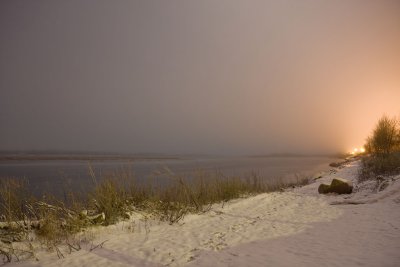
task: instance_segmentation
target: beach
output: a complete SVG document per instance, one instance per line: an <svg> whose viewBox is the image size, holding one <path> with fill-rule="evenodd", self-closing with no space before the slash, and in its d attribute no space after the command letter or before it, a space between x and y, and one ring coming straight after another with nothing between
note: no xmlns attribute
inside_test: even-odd
<svg viewBox="0 0 400 267"><path fill-rule="evenodd" d="M367 186L357 188L356 179L359 162L355 161L338 170L332 170L307 186L287 189L282 192L266 193L214 205L205 213L188 215L182 220L172 225L155 220L143 213L134 213L130 220L106 227L100 227L86 231L82 236L87 238L87 242L82 242L81 250L68 253L66 248L59 248L63 255L60 260L56 253L38 249L37 257L39 261L31 260L11 263L11 266L294 266L398 266L400 259L398 252L400 248L400 177L394 177L387 189L377 193ZM317 188L321 182L329 182L334 176L351 180L356 184L354 193L347 195L318 195Z"/></svg>

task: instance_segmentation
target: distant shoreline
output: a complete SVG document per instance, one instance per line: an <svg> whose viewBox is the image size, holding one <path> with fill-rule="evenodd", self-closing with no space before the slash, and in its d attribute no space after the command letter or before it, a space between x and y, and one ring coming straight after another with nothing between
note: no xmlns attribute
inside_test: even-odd
<svg viewBox="0 0 400 267"><path fill-rule="evenodd" d="M256 155L250 155L247 157L252 158L270 158L272 157L279 158L302 157L317 157L336 158L343 158L346 156L343 154L305 154L287 153L272 153L274 154Z"/></svg>
<svg viewBox="0 0 400 267"><path fill-rule="evenodd" d="M123 160L127 161L146 160L177 160L182 159L181 157L171 156L159 156L155 157L149 156L140 156L118 155L78 155L68 154L64 155L58 154L51 154L47 155L39 154L23 154L21 155L0 155L0 162L9 161L56 161L60 160L69 161L118 161Z"/></svg>
<svg viewBox="0 0 400 267"><path fill-rule="evenodd" d="M8 153L0 152L0 162L11 161L87 161L131 161L164 160L181 160L191 158L195 155L180 155L146 154L124 154L102 153L70 153L66 152L64 153L60 152L52 153L53 152L43 153L39 152L25 153ZM341 158L343 155L335 154L307 154L285 153L271 153L273 154L257 155L243 155L239 157L252 158L291 158L295 157L300 158L316 157L337 158ZM198 155L201 157L205 155Z"/></svg>

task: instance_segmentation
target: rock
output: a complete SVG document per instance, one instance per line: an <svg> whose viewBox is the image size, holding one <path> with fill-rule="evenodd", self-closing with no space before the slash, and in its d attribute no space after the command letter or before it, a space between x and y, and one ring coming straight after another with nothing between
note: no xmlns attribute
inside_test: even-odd
<svg viewBox="0 0 400 267"><path fill-rule="evenodd" d="M348 194L352 193L353 187L352 182L345 179L339 178L334 178L331 183L330 185L326 184L321 184L318 189L318 192L321 194L333 193L342 194Z"/></svg>
<svg viewBox="0 0 400 267"><path fill-rule="evenodd" d="M335 167L336 168L340 166L340 163L337 162L333 162L328 165L331 167Z"/></svg>
<svg viewBox="0 0 400 267"><path fill-rule="evenodd" d="M330 185L322 183L318 188L318 192L321 194L324 194L329 193L330 187Z"/></svg>
<svg viewBox="0 0 400 267"><path fill-rule="evenodd" d="M352 182L348 180L340 178L334 178L331 183L330 188L330 192L336 193L339 194L348 194L352 193L353 187Z"/></svg>
<svg viewBox="0 0 400 267"><path fill-rule="evenodd" d="M350 160L347 160L346 158L346 160L338 162L333 162L328 165L335 168L341 168L346 164L350 162Z"/></svg>

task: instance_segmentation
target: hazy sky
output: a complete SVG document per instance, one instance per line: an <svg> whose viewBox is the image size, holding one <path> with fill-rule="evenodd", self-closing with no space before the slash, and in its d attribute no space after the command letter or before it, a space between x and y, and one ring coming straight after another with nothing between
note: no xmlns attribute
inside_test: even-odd
<svg viewBox="0 0 400 267"><path fill-rule="evenodd" d="M0 5L0 150L62 149L100 151L233 154L284 152L337 152L360 146L382 114L400 115L400 1L236 1L230 0L200 1L70 1L35 1L1 0Z"/></svg>

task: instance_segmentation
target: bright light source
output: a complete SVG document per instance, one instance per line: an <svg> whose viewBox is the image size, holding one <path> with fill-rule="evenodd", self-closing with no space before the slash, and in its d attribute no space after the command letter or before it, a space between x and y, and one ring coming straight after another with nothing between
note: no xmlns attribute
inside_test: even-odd
<svg viewBox="0 0 400 267"><path fill-rule="evenodd" d="M355 148L349 152L351 155L357 155L365 152L366 151L364 147L359 147L361 148Z"/></svg>

